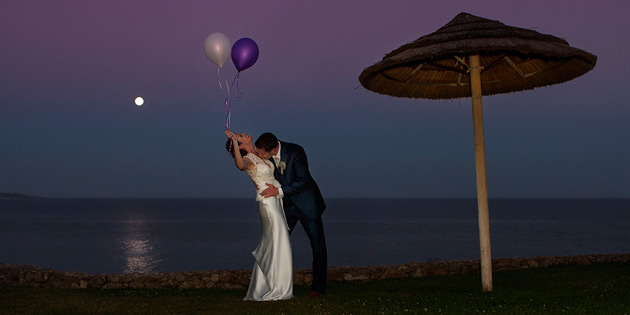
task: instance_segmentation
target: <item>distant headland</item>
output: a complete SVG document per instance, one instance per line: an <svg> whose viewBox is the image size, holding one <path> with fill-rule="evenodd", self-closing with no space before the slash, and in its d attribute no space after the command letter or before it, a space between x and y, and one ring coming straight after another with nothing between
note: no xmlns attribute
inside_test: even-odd
<svg viewBox="0 0 630 315"><path fill-rule="evenodd" d="M0 192L0 199L39 199L44 198L44 197L29 195L27 195L19 193L12 193Z"/></svg>

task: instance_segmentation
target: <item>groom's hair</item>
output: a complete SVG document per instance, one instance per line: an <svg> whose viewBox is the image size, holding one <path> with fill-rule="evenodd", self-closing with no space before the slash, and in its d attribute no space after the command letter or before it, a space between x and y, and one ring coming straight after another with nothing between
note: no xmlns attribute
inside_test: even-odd
<svg viewBox="0 0 630 315"><path fill-rule="evenodd" d="M266 151L270 151L278 146L278 141L277 137L273 134L269 132L266 132L259 136L255 143L256 148L262 149Z"/></svg>
<svg viewBox="0 0 630 315"><path fill-rule="evenodd" d="M234 148L233 144L232 139L228 139L226 143L226 149L231 155L234 159ZM239 149L240 152L242 157L244 157L248 153L247 151L243 149ZM240 145L240 143L236 142Z"/></svg>

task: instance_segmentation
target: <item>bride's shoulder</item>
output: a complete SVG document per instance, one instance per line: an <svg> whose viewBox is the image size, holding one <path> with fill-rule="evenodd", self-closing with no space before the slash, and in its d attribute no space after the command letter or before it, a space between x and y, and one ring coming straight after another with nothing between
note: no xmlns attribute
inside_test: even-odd
<svg viewBox="0 0 630 315"><path fill-rule="evenodd" d="M256 160L257 156L253 155L250 153L248 153L248 154L242 157L244 162L246 163L246 169L255 169L258 161Z"/></svg>
<svg viewBox="0 0 630 315"><path fill-rule="evenodd" d="M262 159L256 155L251 153L248 153L247 155L242 158L246 159L252 163L250 164L255 164L263 162L262 161Z"/></svg>
<svg viewBox="0 0 630 315"><path fill-rule="evenodd" d="M261 159L256 155L252 153L248 153L243 157L249 159L251 161L256 161Z"/></svg>

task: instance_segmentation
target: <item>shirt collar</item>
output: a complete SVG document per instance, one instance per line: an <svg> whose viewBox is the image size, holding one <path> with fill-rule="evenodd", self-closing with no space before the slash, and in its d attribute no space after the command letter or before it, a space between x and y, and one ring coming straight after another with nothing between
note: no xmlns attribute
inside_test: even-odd
<svg viewBox="0 0 630 315"><path fill-rule="evenodd" d="M278 151L274 157L273 157L274 159L279 161L280 159L281 161L281 144L278 140Z"/></svg>

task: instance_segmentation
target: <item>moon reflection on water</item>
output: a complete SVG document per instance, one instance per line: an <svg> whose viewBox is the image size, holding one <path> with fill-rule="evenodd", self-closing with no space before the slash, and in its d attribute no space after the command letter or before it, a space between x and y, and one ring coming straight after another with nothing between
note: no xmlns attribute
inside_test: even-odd
<svg viewBox="0 0 630 315"><path fill-rule="evenodd" d="M159 264L162 260L159 252L154 245L149 236L150 228L150 223L143 217L138 219L130 219L125 221L126 229L126 233L125 238L120 241L125 260L124 273L148 273L153 271Z"/></svg>

